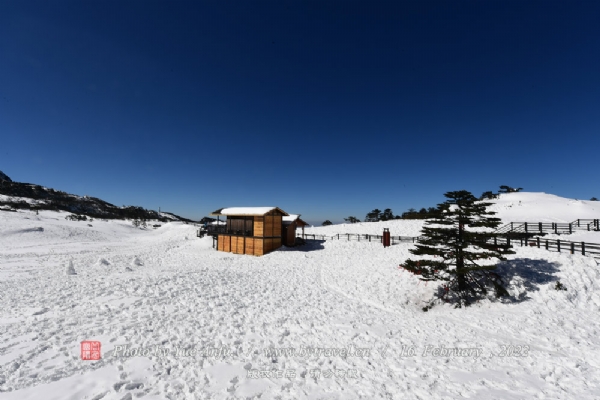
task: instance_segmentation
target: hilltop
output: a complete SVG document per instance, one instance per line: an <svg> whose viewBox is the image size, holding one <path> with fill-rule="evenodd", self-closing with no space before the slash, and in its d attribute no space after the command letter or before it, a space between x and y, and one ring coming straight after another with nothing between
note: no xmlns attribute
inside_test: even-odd
<svg viewBox="0 0 600 400"><path fill-rule="evenodd" d="M589 219L600 218L600 202L566 198L555 195L542 192L520 192L516 193L502 193L498 199L485 200L493 204L489 209L497 213L497 217L501 218L505 222L556 222L567 223L579 219Z"/></svg>
<svg viewBox="0 0 600 400"><path fill-rule="evenodd" d="M18 209L66 211L77 214L81 214L96 218L111 219L154 219L164 221L177 221L194 222L190 220L168 212L159 212L135 206L119 207L95 197L76 195L35 184L15 182L0 171L0 208L5 210Z"/></svg>

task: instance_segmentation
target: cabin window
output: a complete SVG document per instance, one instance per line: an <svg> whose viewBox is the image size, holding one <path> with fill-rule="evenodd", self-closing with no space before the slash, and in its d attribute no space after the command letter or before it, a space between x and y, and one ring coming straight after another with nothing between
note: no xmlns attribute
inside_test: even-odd
<svg viewBox="0 0 600 400"><path fill-rule="evenodd" d="M253 225L254 217L228 217L227 222L227 233L236 235L253 236Z"/></svg>

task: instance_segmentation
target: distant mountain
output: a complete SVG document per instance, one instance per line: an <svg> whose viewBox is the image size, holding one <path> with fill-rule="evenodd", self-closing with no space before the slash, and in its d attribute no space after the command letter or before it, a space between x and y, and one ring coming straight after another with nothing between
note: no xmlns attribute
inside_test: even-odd
<svg viewBox="0 0 600 400"><path fill-rule="evenodd" d="M155 219L165 221L175 221L194 222L194 221L166 212L158 212L134 206L119 207L95 197L75 195L34 184L14 182L4 174L0 172L0 206L9 207L17 209L58 210L67 211L76 214L81 214L96 218L113 219Z"/></svg>
<svg viewBox="0 0 600 400"><path fill-rule="evenodd" d="M1 171L0 172L0 181L5 181L12 182L12 180L5 174Z"/></svg>

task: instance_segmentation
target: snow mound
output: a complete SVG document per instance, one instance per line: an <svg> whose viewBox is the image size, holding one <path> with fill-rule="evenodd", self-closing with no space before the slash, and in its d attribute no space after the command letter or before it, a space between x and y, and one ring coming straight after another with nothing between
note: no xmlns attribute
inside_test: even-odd
<svg viewBox="0 0 600 400"><path fill-rule="evenodd" d="M97 265L110 265L110 263L107 259L100 257L97 262Z"/></svg>
<svg viewBox="0 0 600 400"><path fill-rule="evenodd" d="M66 274L69 275L74 275L78 274L76 272L72 261L69 261L69 263L67 267L66 268Z"/></svg>
<svg viewBox="0 0 600 400"><path fill-rule="evenodd" d="M132 259L131 264L133 266L142 266L143 264L142 260L138 257L137 256Z"/></svg>

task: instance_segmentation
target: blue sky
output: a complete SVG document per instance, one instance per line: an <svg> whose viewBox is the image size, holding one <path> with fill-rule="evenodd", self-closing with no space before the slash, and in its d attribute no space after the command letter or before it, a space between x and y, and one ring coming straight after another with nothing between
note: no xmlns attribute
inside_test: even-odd
<svg viewBox="0 0 600 400"><path fill-rule="evenodd" d="M225 206L277 206L316 224L328 219L338 223L351 214L361 219L373 208L391 208L396 214L441 203L445 191L466 189L476 194L506 185L582 199L600 196L598 149L600 137L600 2L530 1L178 1L26 1L0 1L0 169L16 181L36 183L77 194L95 196L115 204L167 210L195 219Z"/></svg>

